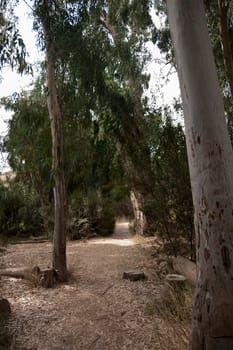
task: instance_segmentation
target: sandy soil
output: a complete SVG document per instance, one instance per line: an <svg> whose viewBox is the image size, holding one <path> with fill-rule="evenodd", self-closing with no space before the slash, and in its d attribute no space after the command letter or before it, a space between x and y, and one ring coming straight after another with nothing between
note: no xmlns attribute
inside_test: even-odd
<svg viewBox="0 0 233 350"><path fill-rule="evenodd" d="M115 234L110 238L104 238L92 239L86 242L68 242L67 250L68 264L71 277L68 283L57 286L51 289L44 289L33 285L23 280L4 277L0 280L1 295L9 300L12 306L12 314L7 326L12 340L10 349L21 350L115 350L182 350L188 349L189 329L162 317L153 311L153 303L160 299L163 288L163 283L156 273L156 263L148 247L128 237L128 223L121 223L117 225ZM17 244L8 246L7 253L4 258L4 267L13 269L37 266L44 268L50 265L52 248L50 243ZM144 281L131 282L122 278L123 272L133 270L144 271L148 278Z"/></svg>

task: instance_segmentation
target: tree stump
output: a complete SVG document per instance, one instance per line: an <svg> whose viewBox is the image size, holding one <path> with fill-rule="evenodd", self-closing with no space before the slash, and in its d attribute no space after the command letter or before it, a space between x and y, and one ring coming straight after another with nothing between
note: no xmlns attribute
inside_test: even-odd
<svg viewBox="0 0 233 350"><path fill-rule="evenodd" d="M146 274L145 276L144 272L130 271L132 272L124 272L123 275L123 279L127 279L131 281L135 281L144 280L146 279Z"/></svg>
<svg viewBox="0 0 233 350"><path fill-rule="evenodd" d="M55 269L51 268L46 270L40 271L39 285L45 288L52 288L57 282L57 273Z"/></svg>

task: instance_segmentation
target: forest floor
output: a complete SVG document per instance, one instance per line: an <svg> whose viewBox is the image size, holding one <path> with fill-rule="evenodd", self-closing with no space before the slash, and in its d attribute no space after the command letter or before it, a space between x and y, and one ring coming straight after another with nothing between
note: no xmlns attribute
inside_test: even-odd
<svg viewBox="0 0 233 350"><path fill-rule="evenodd" d="M68 242L67 249L68 266L71 276L68 282L49 289L34 286L29 282L24 280L6 277L2 277L0 281L0 294L9 300L12 308L12 312L6 326L12 344L7 348L15 350L118 350L188 350L190 327L191 292L180 290L178 293L165 282L164 272L168 267L165 261L159 259L151 242L146 239L137 239L129 237L128 223L118 223L114 235L108 238L97 238L86 241L76 241ZM46 269L50 265L52 247L50 242L39 243L13 244L8 246L3 261L4 268L14 270L14 268L31 268L36 265ZM144 271L147 276L147 280L134 282L122 278L123 271Z"/></svg>

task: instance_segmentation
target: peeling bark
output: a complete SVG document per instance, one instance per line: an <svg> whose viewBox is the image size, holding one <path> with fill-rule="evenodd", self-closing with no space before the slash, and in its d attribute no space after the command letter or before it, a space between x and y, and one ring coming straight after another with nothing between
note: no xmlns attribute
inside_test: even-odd
<svg viewBox="0 0 233 350"><path fill-rule="evenodd" d="M147 224L145 215L144 214L142 208L142 199L140 193L137 192L132 190L130 193L130 197L133 209L134 217L134 227L137 234L142 235L143 235L146 229Z"/></svg>
<svg viewBox="0 0 233 350"><path fill-rule="evenodd" d="M220 90L206 23L204 8L202 0L167 0L169 22L175 51L184 110L186 139L195 215L195 221L197 260L197 281L193 312L192 339L192 350L226 350L233 349L233 276L232 272L233 252L233 218L232 214L233 206L233 154L224 113L223 99Z"/></svg>

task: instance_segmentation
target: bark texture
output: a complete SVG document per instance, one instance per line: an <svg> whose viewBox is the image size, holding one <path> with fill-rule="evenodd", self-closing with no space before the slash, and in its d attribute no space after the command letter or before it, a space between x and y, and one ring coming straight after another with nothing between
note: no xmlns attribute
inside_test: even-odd
<svg viewBox="0 0 233 350"><path fill-rule="evenodd" d="M66 250L66 195L64 171L64 147L61 109L59 104L56 83L55 71L56 55L55 44L53 40L53 34L50 25L50 20L49 16L50 10L50 2L47 0L39 7L42 7L39 13L43 28L46 49L47 77L48 96L47 101L50 120L52 140L52 156L53 162L52 167L54 179L54 216L55 214L54 223L53 246L53 268L57 271L59 281L66 281L67 277Z"/></svg>
<svg viewBox="0 0 233 350"><path fill-rule="evenodd" d="M136 232L136 234L143 235L146 230L147 224L146 218L143 212L142 207L142 197L140 193L138 191L132 190L130 193L130 197L133 209L134 217L134 228Z"/></svg>
<svg viewBox="0 0 233 350"><path fill-rule="evenodd" d="M47 43L47 73L48 95L48 106L51 123L52 143L52 148L54 183L54 200L55 206L54 210L55 216L53 242L53 267L58 273L59 279L63 281L66 280L67 273L66 260L66 202L65 189L64 166L64 157L63 150L64 152L63 140L62 123L61 112L57 98L55 78L55 61L54 63L55 55L54 45L51 41Z"/></svg>
<svg viewBox="0 0 233 350"><path fill-rule="evenodd" d="M192 190L195 213L195 222L197 258L197 283L193 311L192 350L226 350L233 349L233 275L232 271L233 255L233 156L224 113L223 99L221 95L219 86L205 18L203 0L167 0L169 22L174 45L184 109L186 138Z"/></svg>

